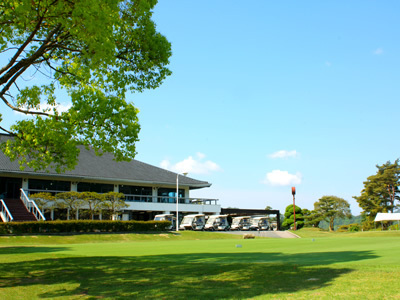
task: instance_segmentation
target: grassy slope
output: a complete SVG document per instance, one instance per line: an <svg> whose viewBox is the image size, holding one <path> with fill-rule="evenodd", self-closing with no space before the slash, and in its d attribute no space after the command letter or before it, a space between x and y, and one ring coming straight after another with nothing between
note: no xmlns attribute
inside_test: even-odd
<svg viewBox="0 0 400 300"><path fill-rule="evenodd" d="M179 235L169 234L80 235L76 236L0 237L0 283L2 299L55 298L71 299L96 297L115 298L163 298L167 299L202 298L298 298L352 298L375 299L383 296L400 297L398 280L400 259L397 254L400 244L400 234L395 232L381 233L334 234L309 230L296 231L303 239L271 239L239 240L240 236L200 232L183 232Z"/></svg>

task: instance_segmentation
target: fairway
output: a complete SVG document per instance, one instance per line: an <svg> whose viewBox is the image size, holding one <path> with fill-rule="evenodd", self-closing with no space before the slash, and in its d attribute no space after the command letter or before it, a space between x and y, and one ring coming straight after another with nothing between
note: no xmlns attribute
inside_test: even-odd
<svg viewBox="0 0 400 300"><path fill-rule="evenodd" d="M399 270L400 258L398 250L400 246L400 234L396 232L369 234L338 234L322 235L317 232L304 232L302 239L274 239L260 238L246 241L240 237L216 233L184 232L180 234L150 234L54 236L0 237L0 299L32 299L45 298L68 299L122 298L175 299L258 299L277 298L281 299L300 298L330 299L334 298L361 299L400 298Z"/></svg>

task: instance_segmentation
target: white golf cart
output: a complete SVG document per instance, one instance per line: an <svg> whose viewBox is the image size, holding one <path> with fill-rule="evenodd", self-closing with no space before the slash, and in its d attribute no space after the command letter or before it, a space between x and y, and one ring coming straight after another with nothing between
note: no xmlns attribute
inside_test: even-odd
<svg viewBox="0 0 400 300"><path fill-rule="evenodd" d="M241 230L239 231L245 230L249 230L251 225L251 217L249 216L243 216L239 217L236 217L232 219L232 222L230 230Z"/></svg>
<svg viewBox="0 0 400 300"><path fill-rule="evenodd" d="M160 215L156 215L154 219L156 221L169 221L171 222L171 226L166 229L171 230L175 228L176 226L176 217L172 214L158 214Z"/></svg>
<svg viewBox="0 0 400 300"><path fill-rule="evenodd" d="M187 215L185 216L180 224L179 229L182 230L203 230L205 225L205 215L203 214L190 214L192 215Z"/></svg>
<svg viewBox="0 0 400 300"><path fill-rule="evenodd" d="M269 224L268 217L264 217L266 216L262 217L253 217L251 221L250 231L251 230L259 230L257 231L266 230L270 230L270 226Z"/></svg>
<svg viewBox="0 0 400 300"><path fill-rule="evenodd" d="M210 215L206 223L204 230L215 231L224 231L229 230L229 224L227 219L227 215Z"/></svg>

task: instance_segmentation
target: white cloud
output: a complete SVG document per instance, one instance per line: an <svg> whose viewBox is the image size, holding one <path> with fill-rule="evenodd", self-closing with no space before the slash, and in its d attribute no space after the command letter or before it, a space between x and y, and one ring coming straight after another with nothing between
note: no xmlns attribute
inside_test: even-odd
<svg viewBox="0 0 400 300"><path fill-rule="evenodd" d="M275 152L269 155L270 158L282 158L297 157L298 154L296 150L286 151L288 150L282 150Z"/></svg>
<svg viewBox="0 0 400 300"><path fill-rule="evenodd" d="M382 55L384 53L383 48L378 48L372 52L376 55Z"/></svg>
<svg viewBox="0 0 400 300"><path fill-rule="evenodd" d="M206 174L217 171L222 171L219 165L213 161L207 160L204 161L205 157L206 157L204 153L197 153L195 159L191 156L175 164L171 164L170 160L164 160L160 163L160 167L179 173L187 172L191 174Z"/></svg>
<svg viewBox="0 0 400 300"><path fill-rule="evenodd" d="M333 64L329 61L326 61L325 64L327 67L331 67L332 65Z"/></svg>
<svg viewBox="0 0 400 300"><path fill-rule="evenodd" d="M301 173L297 172L296 174L290 174L288 171L274 170L271 172L266 174L266 176L264 180L263 179L263 183L268 184L282 186L286 186L291 185L300 184L302 180L302 176Z"/></svg>

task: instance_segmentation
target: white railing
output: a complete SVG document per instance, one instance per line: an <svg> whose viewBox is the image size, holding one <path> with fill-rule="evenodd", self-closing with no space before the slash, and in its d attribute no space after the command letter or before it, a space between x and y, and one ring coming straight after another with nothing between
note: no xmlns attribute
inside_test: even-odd
<svg viewBox="0 0 400 300"><path fill-rule="evenodd" d="M125 194L125 201L128 202L147 202L168 203L176 203L176 197L172 196L161 196L143 195ZM182 204L192 204L213 205L217 205L218 199L214 199L194 198L189 198L179 197L179 203Z"/></svg>
<svg viewBox="0 0 400 300"><path fill-rule="evenodd" d="M22 188L21 189L21 199L28 210L30 212L35 216L37 220L41 220L45 221L46 220L42 213L33 200L30 200Z"/></svg>
<svg viewBox="0 0 400 300"><path fill-rule="evenodd" d="M13 218L6 205L2 198L1 200L0 198L0 207L1 205L0 212L0 216L4 223L5 222L9 222L13 221Z"/></svg>

